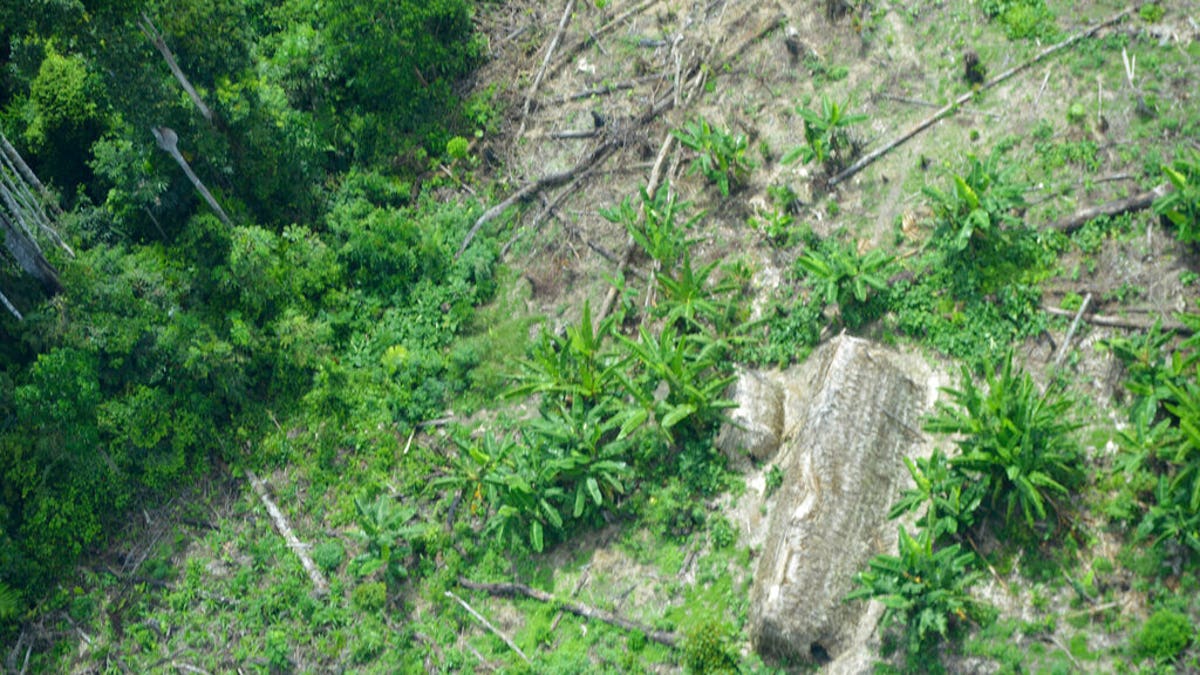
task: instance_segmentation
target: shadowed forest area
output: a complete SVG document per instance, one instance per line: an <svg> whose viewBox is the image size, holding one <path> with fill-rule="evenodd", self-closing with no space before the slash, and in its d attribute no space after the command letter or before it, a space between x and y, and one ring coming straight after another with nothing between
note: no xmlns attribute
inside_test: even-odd
<svg viewBox="0 0 1200 675"><path fill-rule="evenodd" d="M10 673L245 672L1187 672L1200 669L1200 401L1197 288L1200 277L1200 4L1035 0L677 2L672 0L0 0L0 664ZM777 460L739 442L747 377L787 377L839 334L865 338L919 363L938 402L907 431L927 449L891 468L905 488L886 516L897 521L863 569L833 570L856 589L844 599L880 621L848 657L814 644L783 654L762 649L752 629L752 588L769 518L794 479ZM777 441L799 439L804 428L777 429Z"/></svg>

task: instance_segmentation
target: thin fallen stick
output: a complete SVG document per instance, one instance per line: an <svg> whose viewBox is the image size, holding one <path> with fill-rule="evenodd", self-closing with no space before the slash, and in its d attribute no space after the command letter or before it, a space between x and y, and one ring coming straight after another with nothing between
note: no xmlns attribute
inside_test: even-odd
<svg viewBox="0 0 1200 675"><path fill-rule="evenodd" d="M1146 209L1152 206L1154 201L1166 195L1169 191L1169 184L1162 184L1150 190L1136 194L1132 196L1081 210L1070 216L1053 224L1051 228L1069 234L1078 230L1090 221L1102 216L1115 216Z"/></svg>
<svg viewBox="0 0 1200 675"><path fill-rule="evenodd" d="M451 591L445 591L444 595L454 600L459 604L478 621L485 627L509 646L514 652L520 656L525 663L531 665L531 661L519 647L507 636L498 629L489 621L470 606L467 602Z"/></svg>
<svg viewBox="0 0 1200 675"><path fill-rule="evenodd" d="M328 584L322 574L306 551L306 545L301 543L295 535L287 520L269 495L265 485L254 472L247 469L245 473L252 486L265 506L275 525L277 530L284 538L288 546L299 558L304 568L312 582L318 595L324 595L328 593Z"/></svg>
<svg viewBox="0 0 1200 675"><path fill-rule="evenodd" d="M1086 311L1092 299L1092 295L1089 291L1084 298L1077 312L1055 359L1054 364L1054 370L1060 368L1066 356L1072 339L1080 323L1082 316Z"/></svg>
<svg viewBox="0 0 1200 675"><path fill-rule="evenodd" d="M977 88L960 96L950 103L944 106L903 134L880 148L864 156L849 167L828 180L828 186L832 187L848 179L889 152L939 121L973 98L979 93L990 89L1057 52L1109 26L1122 20L1135 9L1130 7L1108 19L1043 50L1030 59L1009 69Z"/></svg>
<svg viewBox="0 0 1200 675"><path fill-rule="evenodd" d="M459 584L469 589L487 592L492 595L505 596L514 596L519 595L555 605L566 611L588 619L597 620L630 631L643 633L649 639L669 647L677 647L681 640L680 636L671 632L655 630L647 626L619 617L612 613L578 603L558 600L550 594L519 583L478 583L460 577Z"/></svg>
<svg viewBox="0 0 1200 675"><path fill-rule="evenodd" d="M1144 330L1149 330L1155 325L1156 321L1148 320L1140 320L1096 314L1089 315L1085 314L1083 320L1095 325L1110 327ZM1179 322L1162 320L1161 329L1174 331L1184 335L1190 335L1195 332L1191 327ZM1075 312L1060 308L1043 306L1042 310L1049 314L1057 316L1073 317Z"/></svg>
<svg viewBox="0 0 1200 675"><path fill-rule="evenodd" d="M649 75L614 84L583 90L567 96L561 96L551 101L552 103L559 104L593 97L594 96L602 96L633 88L640 84L651 81L663 79L664 75L660 74L658 75Z"/></svg>
<svg viewBox="0 0 1200 675"><path fill-rule="evenodd" d="M1037 108L1041 98L1046 88L1049 79L1054 69L1052 64L1047 70L1045 76L1037 94L1033 102L1033 108Z"/></svg>
<svg viewBox="0 0 1200 675"><path fill-rule="evenodd" d="M640 4L619 15L600 28L593 32L589 33L589 37L580 40L563 52L559 59L550 70L551 76L559 71L576 55L594 43L604 34L630 17L643 11L650 6L658 2L660 0L646 0Z"/></svg>
<svg viewBox="0 0 1200 675"><path fill-rule="evenodd" d="M462 242L456 256L460 257L473 240L482 226L500 215L511 206L528 198L540 190L566 183L585 170L606 158L615 150L615 143L606 141L569 170L548 175L526 185L500 203L487 210L477 220Z"/></svg>
<svg viewBox="0 0 1200 675"><path fill-rule="evenodd" d="M522 111L522 120L515 138L518 142L523 135L533 99L539 87L556 48L559 43L574 10L575 0L568 0L556 31L548 47L542 63L526 95Z"/></svg>

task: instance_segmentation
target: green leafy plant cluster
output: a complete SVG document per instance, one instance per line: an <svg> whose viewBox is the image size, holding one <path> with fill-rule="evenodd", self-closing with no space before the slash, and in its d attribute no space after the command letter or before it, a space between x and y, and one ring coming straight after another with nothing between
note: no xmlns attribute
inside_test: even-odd
<svg viewBox="0 0 1200 675"><path fill-rule="evenodd" d="M988 18L999 22L1004 28L1007 36L1011 39L1038 39L1045 40L1052 39L1059 32L1055 22L1055 16L1046 5L1045 0L983 0L979 7Z"/></svg>
<svg viewBox="0 0 1200 675"><path fill-rule="evenodd" d="M885 627L893 625L901 626L905 636L906 657L911 665L934 657L937 644L954 636L956 630L985 613L970 595L970 588L982 578L982 573L974 568L974 555L969 552L962 552L958 544L935 548L933 534L923 529L914 539L902 525L899 529L899 556L879 555L870 560L868 571L858 573L853 580L857 588L846 597L847 601L864 598L878 599L884 606L885 612L881 620Z"/></svg>
<svg viewBox="0 0 1200 675"><path fill-rule="evenodd" d="M1184 650L1191 645L1195 635L1195 627L1186 615L1170 610L1159 610L1150 616L1134 638L1134 648L1139 655L1164 662L1173 660Z"/></svg>
<svg viewBox="0 0 1200 675"><path fill-rule="evenodd" d="M1138 538L1152 539L1155 545L1182 545L1181 553L1200 554L1200 405L1200 359L1195 352L1199 342L1194 336L1182 342L1173 350L1166 348L1173 336L1156 328L1144 336L1112 339L1106 344L1126 365L1126 387L1131 395L1129 425L1117 435L1123 453L1114 464L1114 469L1125 478L1125 489L1131 493L1132 502L1141 505L1116 514L1135 523ZM1200 325L1200 318L1192 314L1181 315L1190 326Z"/></svg>
<svg viewBox="0 0 1200 675"><path fill-rule="evenodd" d="M878 317L882 313L883 302L871 302L888 291L888 278L894 258L885 254L880 249L873 249L861 255L851 246L839 246L836 242L826 243L822 245L803 254L796 261L797 267L802 270L816 301L825 305L837 304L840 318L849 328L854 329Z"/></svg>
<svg viewBox="0 0 1200 675"><path fill-rule="evenodd" d="M643 189L641 209L636 210L628 200L605 215L624 224L656 265L650 291L658 301L634 334L620 332L621 317L614 314L597 321L586 302L580 320L557 335L544 330L525 360L508 397L536 397L539 414L515 434L459 440L460 452L433 486L450 489L465 499L471 516L486 521L482 533L502 542L525 540L535 552L582 524L601 522L604 513L615 511L637 482L693 473L702 485L714 460L708 439L732 403L723 397L730 381L728 356L732 347L721 331L728 321L731 287L712 278L716 265L694 266L687 225L680 223L685 205L664 196L650 197Z"/></svg>
<svg viewBox="0 0 1200 675"><path fill-rule="evenodd" d="M712 126L709 121L703 118L697 118L680 129L671 131L682 145L696 152L697 156L692 165L692 172L701 172L713 183L717 185L722 196L727 196L745 182L753 165L747 154L748 148L748 140L744 134L735 134L728 130Z"/></svg>
<svg viewBox="0 0 1200 675"><path fill-rule="evenodd" d="M796 111L803 121L805 143L784 155L781 161L787 165L799 160L804 164L815 162L830 174L847 167L854 159L860 148L850 132L850 127L868 119L866 115L849 113L847 104L834 101L822 94L820 111L799 106Z"/></svg>
<svg viewBox="0 0 1200 675"><path fill-rule="evenodd" d="M971 598L968 589L982 577L975 553L962 551L961 543L973 543L972 531L991 523L1011 531L1030 531L1041 522L1056 532L1057 522L1045 523L1052 516L1064 516L1068 501L1082 481L1082 453L1070 435L1078 427L1066 420L1073 401L1055 392L1040 393L1028 374L1014 372L1011 353L995 374L990 367L985 370L986 391L979 388L965 368L960 389L946 389L950 403L939 403L937 411L925 421L925 430L954 437L958 452L948 457L938 448L927 458L905 461L916 486L906 490L888 514L892 518L918 512L916 537L900 527L898 556L879 555L870 562L870 569L854 577L858 587L847 599L877 598L888 608L883 622L903 626L909 666L937 657L935 647L966 622L985 618L989 613Z"/></svg>
<svg viewBox="0 0 1200 675"><path fill-rule="evenodd" d="M1154 202L1153 210L1176 228L1176 237L1181 242L1194 245L1200 242L1200 152L1189 149L1186 156L1178 158L1170 165L1163 165L1162 170L1173 190Z"/></svg>

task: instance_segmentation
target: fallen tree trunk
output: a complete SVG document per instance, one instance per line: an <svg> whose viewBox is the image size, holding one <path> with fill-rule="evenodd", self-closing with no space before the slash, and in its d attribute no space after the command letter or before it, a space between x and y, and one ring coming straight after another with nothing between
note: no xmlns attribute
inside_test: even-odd
<svg viewBox="0 0 1200 675"><path fill-rule="evenodd" d="M1180 322L1157 319L1138 319L1105 315L1084 313L1083 320L1094 325L1109 327L1134 329L1139 330L1149 330L1158 322L1162 329L1174 331L1184 335L1190 335L1195 332L1192 327ZM1056 307L1049 307L1043 306L1042 308L1046 313L1057 316L1074 317L1076 312Z"/></svg>
<svg viewBox="0 0 1200 675"><path fill-rule="evenodd" d="M864 156L849 167L829 179L828 186L832 187L850 178L875 161L953 112L972 99L979 93L990 89L1057 52L1123 19L1135 10L1133 6L1108 19L1043 50L1033 57L1009 69L975 89L960 96L950 103L941 108L908 131L882 147Z"/></svg>
<svg viewBox="0 0 1200 675"><path fill-rule="evenodd" d="M471 590L483 591L492 595L509 597L522 596L548 603L553 603L563 610L588 619L597 620L630 631L641 632L649 639L669 647L676 647L681 643L681 637L673 632L655 630L650 627L622 618L610 612L575 602L563 601L546 592L518 583L489 583L475 582L460 577L458 581L460 585Z"/></svg>
<svg viewBox="0 0 1200 675"><path fill-rule="evenodd" d="M1129 197L1112 201L1096 206L1083 209L1068 217L1053 224L1051 228L1070 234L1083 227L1087 222L1102 216L1115 216L1150 208L1156 200L1166 195L1169 191L1169 184L1162 184L1150 190L1133 195Z"/></svg>
<svg viewBox="0 0 1200 675"><path fill-rule="evenodd" d="M247 469L245 474L267 510L274 523L277 530L287 543L289 548L297 555L314 586L317 595L326 595L328 591L328 583L307 552L308 546L300 542L294 533L287 520L269 495L265 485L254 472Z"/></svg>

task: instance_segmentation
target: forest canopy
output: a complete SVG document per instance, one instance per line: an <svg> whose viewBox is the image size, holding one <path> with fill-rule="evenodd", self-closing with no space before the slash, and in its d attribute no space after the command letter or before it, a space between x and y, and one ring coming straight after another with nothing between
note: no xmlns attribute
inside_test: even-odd
<svg viewBox="0 0 1200 675"><path fill-rule="evenodd" d="M195 0L41 1L7 0L0 4L0 125L10 157L24 162L36 185L7 159L4 178L24 200L0 216L16 225L27 222L37 256L53 270L57 285L37 284L8 250L0 258L0 290L12 306L0 321L0 590L21 589L22 602L31 602L83 553L120 528L131 505L167 498L184 480L220 465L270 461L257 449L271 420L310 416L328 422L330 449L372 429L404 429L440 411L463 384L463 366L450 360L445 349L492 290L493 251L487 242L457 260L452 254L477 206L466 203L436 203L423 195L425 180L451 137L474 132L458 92L481 55L466 0Z"/></svg>

